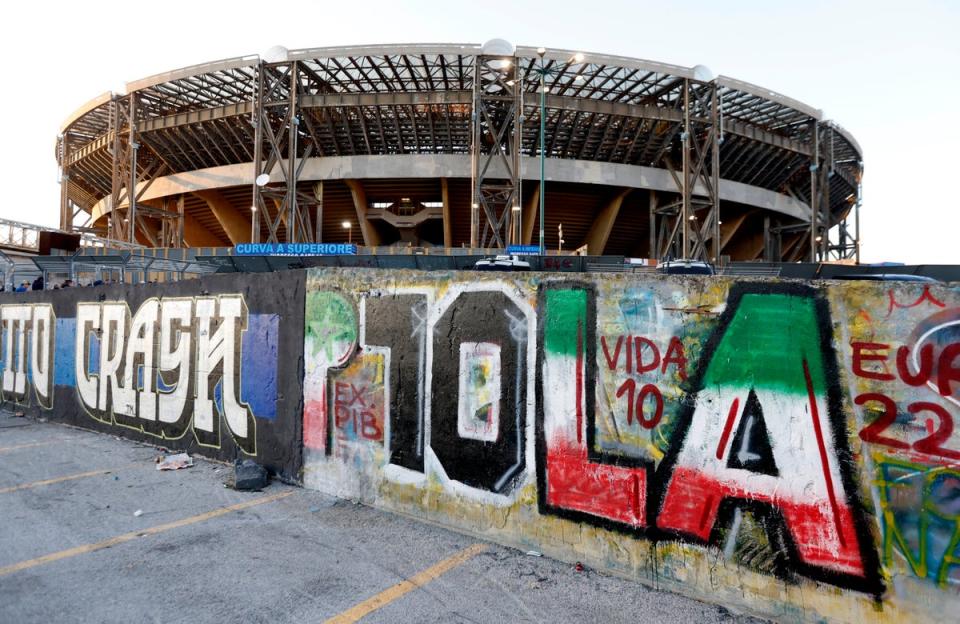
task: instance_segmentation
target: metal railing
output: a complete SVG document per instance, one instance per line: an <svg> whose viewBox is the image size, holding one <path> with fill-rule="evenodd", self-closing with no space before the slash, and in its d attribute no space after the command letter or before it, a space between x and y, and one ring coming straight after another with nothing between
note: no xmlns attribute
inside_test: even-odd
<svg viewBox="0 0 960 624"><path fill-rule="evenodd" d="M0 248L36 253L39 249L40 232L67 233L58 228L22 222L6 219L0 219ZM142 249L142 245L105 238L90 230L78 229L81 247L90 247L127 250Z"/></svg>
<svg viewBox="0 0 960 624"><path fill-rule="evenodd" d="M4 247L10 249L17 249L27 251L37 251L39 247L39 234L43 231L60 232L57 228L48 227L5 219L0 219L0 247Z"/></svg>

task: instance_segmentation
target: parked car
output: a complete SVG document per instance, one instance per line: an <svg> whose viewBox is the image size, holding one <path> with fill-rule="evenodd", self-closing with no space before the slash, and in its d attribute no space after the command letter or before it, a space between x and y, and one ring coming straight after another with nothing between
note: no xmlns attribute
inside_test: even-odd
<svg viewBox="0 0 960 624"><path fill-rule="evenodd" d="M891 281L913 282L932 283L939 283L939 280L927 276L908 274L882 273L876 274L845 274L835 275L825 279L840 280Z"/></svg>
<svg viewBox="0 0 960 624"><path fill-rule="evenodd" d="M704 261L688 259L679 259L661 262L657 266L657 272L661 274L672 275L714 275L715 271L713 265Z"/></svg>
<svg viewBox="0 0 960 624"><path fill-rule="evenodd" d="M523 260L518 256L502 255L498 255L493 258L485 259L476 262L474 266L475 270L492 271L530 271L531 269L529 262Z"/></svg>

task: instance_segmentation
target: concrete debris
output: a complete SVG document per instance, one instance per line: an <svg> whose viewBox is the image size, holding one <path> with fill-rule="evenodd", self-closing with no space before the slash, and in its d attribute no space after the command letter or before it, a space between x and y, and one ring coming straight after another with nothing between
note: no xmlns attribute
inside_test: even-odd
<svg viewBox="0 0 960 624"><path fill-rule="evenodd" d="M268 475L266 469L252 460L248 459L242 461L237 460L235 464L235 477L234 488L238 490L250 490L257 491L262 489L267 486L268 480Z"/></svg>
<svg viewBox="0 0 960 624"><path fill-rule="evenodd" d="M179 454L163 456L157 458L157 470L174 470L192 467L194 464L193 459L186 453L179 453Z"/></svg>
<svg viewBox="0 0 960 624"><path fill-rule="evenodd" d="M537 551L531 550L526 552L526 555L529 556L538 557L542 557L542 553Z"/></svg>
<svg viewBox="0 0 960 624"><path fill-rule="evenodd" d="M135 511L133 515L136 517L138 517L142 516L144 512L140 509L139 509Z"/></svg>

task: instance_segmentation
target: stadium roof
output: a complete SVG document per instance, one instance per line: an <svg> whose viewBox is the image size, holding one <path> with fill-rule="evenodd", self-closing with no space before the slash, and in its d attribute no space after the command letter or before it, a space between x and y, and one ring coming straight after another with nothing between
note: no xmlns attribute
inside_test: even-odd
<svg viewBox="0 0 960 624"><path fill-rule="evenodd" d="M138 180L151 182L139 188L145 200L175 193L252 184L256 129L253 122L260 57L245 56L187 67L127 83L126 94L105 94L80 107L63 122L57 154L68 173L68 201L98 219L110 211L110 196L116 193L113 150L117 124L114 101L127 94L137 94ZM286 53L286 62L299 62L297 102L302 112L297 156L304 159L422 156L417 171L463 173L448 157L471 155L471 116L478 44L399 44L293 50ZM547 95L544 139L549 157L581 169L568 181L597 183L630 173L629 186L664 187L683 129L684 81L704 79L697 69L633 58L587 53L579 63L569 50L548 50L543 57ZM715 81L722 119L719 158L721 199L775 211L802 221L804 207L810 205L810 168L813 128L827 129L822 152L830 157L829 207L837 221L850 210L862 171L862 152L855 139L841 126L823 119L820 110L764 88L721 75ZM515 54L523 102L520 153L525 159L538 156L540 56L533 47L517 47ZM347 162L360 177L412 177L418 174L359 166L355 160ZM274 100L289 99L292 84L277 79ZM315 161L303 170L317 179L334 175ZM588 175L576 162L614 165L612 169ZM640 183L641 174L654 181Z"/></svg>

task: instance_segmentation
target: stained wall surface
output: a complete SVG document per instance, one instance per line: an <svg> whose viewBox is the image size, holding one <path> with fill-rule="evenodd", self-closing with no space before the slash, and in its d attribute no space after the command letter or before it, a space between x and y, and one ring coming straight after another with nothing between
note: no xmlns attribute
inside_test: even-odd
<svg viewBox="0 0 960 624"><path fill-rule="evenodd" d="M947 285L795 282L589 274L573 276L310 269L306 284L304 320L303 455L305 486L453 527L510 545L624 574L645 583L785 621L942 622L960 610L960 434L953 429L960 409L960 290Z"/></svg>
<svg viewBox="0 0 960 624"><path fill-rule="evenodd" d="M301 402L304 272L291 271L277 274L231 274L173 283L87 287L0 295L0 341L2 392L6 406L64 422L223 460L252 458L288 480L299 480L301 468Z"/></svg>

